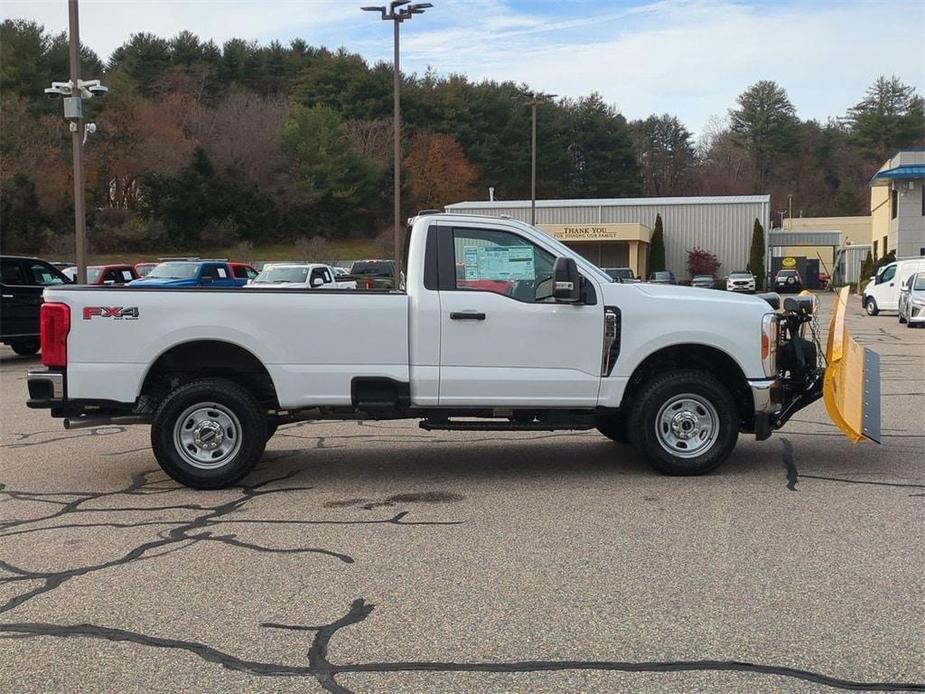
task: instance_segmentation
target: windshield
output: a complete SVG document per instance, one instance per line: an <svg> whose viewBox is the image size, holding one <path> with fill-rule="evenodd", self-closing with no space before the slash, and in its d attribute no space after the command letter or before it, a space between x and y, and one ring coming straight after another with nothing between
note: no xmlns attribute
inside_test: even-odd
<svg viewBox="0 0 925 694"><path fill-rule="evenodd" d="M309 267L299 266L272 266L259 273L254 282L258 284L285 283L305 283L309 271Z"/></svg>
<svg viewBox="0 0 925 694"><path fill-rule="evenodd" d="M925 290L925 273L918 273L916 277L914 284L913 289L917 291L921 290Z"/></svg>
<svg viewBox="0 0 925 694"><path fill-rule="evenodd" d="M747 278L751 277L751 273L745 272L734 272L730 274L730 277L735 278Z"/></svg>
<svg viewBox="0 0 925 694"><path fill-rule="evenodd" d="M146 277L146 279L173 279L177 280L188 279L194 279L197 275L199 264L188 262L167 262L157 265Z"/></svg>
<svg viewBox="0 0 925 694"><path fill-rule="evenodd" d="M671 275L670 272L664 271L658 271L651 274L654 279L670 279Z"/></svg>

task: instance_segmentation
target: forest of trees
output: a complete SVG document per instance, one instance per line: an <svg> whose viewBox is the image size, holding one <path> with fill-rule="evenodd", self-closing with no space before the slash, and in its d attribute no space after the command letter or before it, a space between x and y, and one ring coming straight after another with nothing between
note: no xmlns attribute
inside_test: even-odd
<svg viewBox="0 0 925 694"><path fill-rule="evenodd" d="M234 38L219 47L186 31L170 39L136 33L104 62L88 48L82 50L82 75L104 79L110 95L84 104L98 130L85 146L90 247L94 253L230 246L239 243L293 242L307 238L372 237L389 228L391 192L391 66L367 63L360 55L311 46L300 40L263 46ZM923 99L896 78L883 76L858 98L857 106L824 122L800 120L785 91L773 81L758 81L743 92L724 117L713 120L696 142L679 118L666 114L629 122L598 94L541 105L538 110L538 197L566 198L771 193L773 209L782 209L789 193L805 216L865 214L868 206L867 179L896 148L925 145ZM530 196L530 86L511 82L473 82L460 75L402 75L404 215L469 198L485 198L490 185L499 200ZM0 243L6 251L67 253L73 227L70 139L59 102L44 98L43 88L68 76L66 35L51 35L33 21L9 20L0 25Z"/></svg>

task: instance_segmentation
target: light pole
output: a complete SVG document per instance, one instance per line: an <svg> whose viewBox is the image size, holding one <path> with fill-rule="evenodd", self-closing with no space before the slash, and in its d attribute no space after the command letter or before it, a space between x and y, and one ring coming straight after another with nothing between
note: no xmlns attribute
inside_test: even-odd
<svg viewBox="0 0 925 694"><path fill-rule="evenodd" d="M536 219L535 206L536 204L536 163L537 141L537 106L542 103L557 96L556 94L534 93L528 103L531 107L532 115L531 158L531 225L536 225Z"/></svg>
<svg viewBox="0 0 925 694"><path fill-rule="evenodd" d="M362 10L380 13L382 20L393 22L394 35L393 44L393 130L394 172L393 235L395 264L394 266L393 287L398 290L400 284L402 243L401 236L400 188L401 182L400 172L401 160L400 129L400 60L399 56L400 36L400 24L405 21L433 6L431 3L408 4L411 0L392 0L388 6L364 6Z"/></svg>
<svg viewBox="0 0 925 694"><path fill-rule="evenodd" d="M51 97L63 97L65 119L69 120L69 129L72 135L75 225L75 250L77 271L76 282L83 284L87 282L84 170L82 152L86 129L83 120L83 99L104 94L109 90L100 84L99 80L80 80L80 49L78 0L68 0L70 78L69 82L52 82L52 86L43 91Z"/></svg>

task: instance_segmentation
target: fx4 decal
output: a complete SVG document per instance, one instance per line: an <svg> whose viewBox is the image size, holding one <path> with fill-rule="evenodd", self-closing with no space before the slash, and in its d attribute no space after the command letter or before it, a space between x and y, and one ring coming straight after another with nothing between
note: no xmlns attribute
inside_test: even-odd
<svg viewBox="0 0 925 694"><path fill-rule="evenodd" d="M91 306L83 308L83 320L90 320L95 317L110 318L118 320L122 319L133 320L138 319L140 310L136 307L113 307Z"/></svg>

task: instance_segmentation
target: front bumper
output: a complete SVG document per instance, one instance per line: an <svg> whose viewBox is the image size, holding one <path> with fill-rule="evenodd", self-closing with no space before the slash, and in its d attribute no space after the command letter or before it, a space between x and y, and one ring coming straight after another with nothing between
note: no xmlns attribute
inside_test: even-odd
<svg viewBox="0 0 925 694"><path fill-rule="evenodd" d="M772 425L782 408L780 382L776 379L763 379L759 380L749 380L748 384L751 391L754 408L754 432L757 440L764 440L770 437L773 428Z"/></svg>

